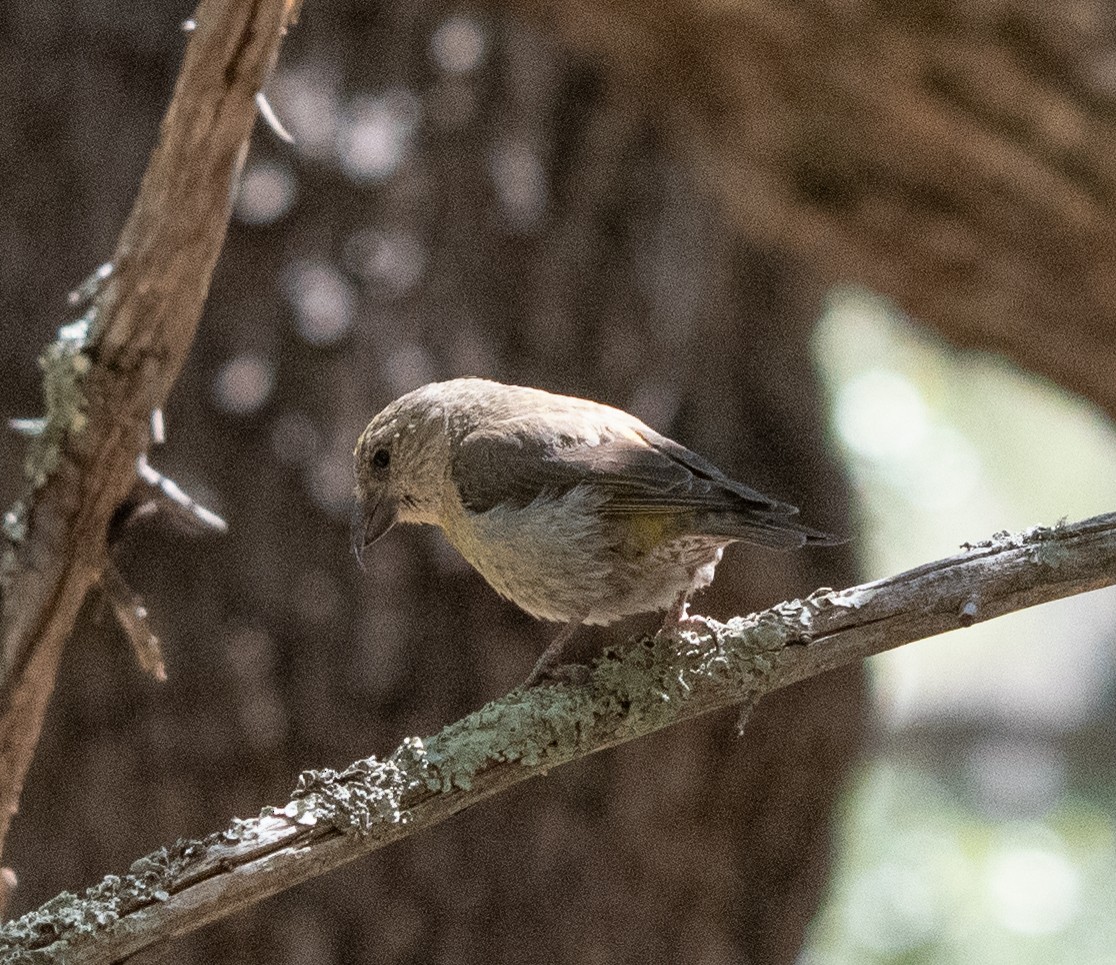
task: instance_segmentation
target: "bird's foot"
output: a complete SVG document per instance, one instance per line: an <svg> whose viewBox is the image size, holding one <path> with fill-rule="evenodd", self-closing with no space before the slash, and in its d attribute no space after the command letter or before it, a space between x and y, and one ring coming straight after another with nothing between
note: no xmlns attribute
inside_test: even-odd
<svg viewBox="0 0 1116 965"><path fill-rule="evenodd" d="M689 630L697 632L708 631L714 629L713 621L706 617L699 615L690 615L688 611L689 593L685 592L680 595L672 607L666 613L663 622L661 632L675 636L682 631Z"/></svg>
<svg viewBox="0 0 1116 965"><path fill-rule="evenodd" d="M671 629L675 632L686 630L692 630L698 632L714 630L716 626L715 621L707 617L700 615L687 615L685 618L677 622Z"/></svg>

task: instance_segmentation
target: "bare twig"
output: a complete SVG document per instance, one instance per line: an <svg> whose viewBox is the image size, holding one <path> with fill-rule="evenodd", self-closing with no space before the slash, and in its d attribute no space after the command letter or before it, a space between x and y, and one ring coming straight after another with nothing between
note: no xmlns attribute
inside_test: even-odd
<svg viewBox="0 0 1116 965"><path fill-rule="evenodd" d="M44 357L47 416L31 443L28 494L3 519L9 546L3 561L3 619L0 628L0 847L4 841L38 737L62 648L88 589L99 579L106 560L105 539L109 521L136 481L137 458L146 450L151 412L163 405L188 352L227 225L233 189L256 114L255 98L274 62L286 24L293 18L298 0L256 0L239 3L203 0L158 144L108 270L100 270L74 296L74 309L90 306L79 321L62 329Z"/></svg>
<svg viewBox="0 0 1116 965"><path fill-rule="evenodd" d="M148 463L145 455L141 454L137 461L137 480L129 499L137 515L142 516L162 512L172 519L190 529L207 530L224 534L228 528L226 521L217 514L192 498L173 480L157 471Z"/></svg>
<svg viewBox="0 0 1116 965"><path fill-rule="evenodd" d="M109 965L173 936L183 934L441 821L510 787L563 764L727 705L752 702L776 689L886 649L1029 606L1116 583L1116 513L1076 524L995 537L954 556L887 579L839 591L825 590L704 632L648 639L598 660L586 683L515 691L424 740L409 737L387 760L365 759L339 773L327 770L304 772L289 803L198 841L183 841L138 860L124 877L111 876L79 897L65 894L0 929L0 963L64 961L69 965Z"/></svg>
<svg viewBox="0 0 1116 965"><path fill-rule="evenodd" d="M257 106L261 117L273 133L282 141L287 144L294 144L294 138L282 123L277 114L264 93L260 92L257 96Z"/></svg>
<svg viewBox="0 0 1116 965"><path fill-rule="evenodd" d="M160 643L150 624L146 607L141 597L130 588L113 562L109 561L105 565L101 578L101 584L104 595L114 611L118 623L130 642L140 668L159 682L166 682L165 664Z"/></svg>

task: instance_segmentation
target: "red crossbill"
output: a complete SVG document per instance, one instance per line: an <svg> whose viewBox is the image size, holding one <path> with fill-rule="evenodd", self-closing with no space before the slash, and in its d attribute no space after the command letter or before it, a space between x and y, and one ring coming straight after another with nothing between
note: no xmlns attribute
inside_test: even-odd
<svg viewBox="0 0 1116 965"><path fill-rule="evenodd" d="M633 614L666 610L665 628L686 622L689 594L710 584L725 547L738 540L784 550L841 541L793 520L798 510L731 479L706 460L623 411L587 400L472 377L425 385L393 401L371 421L358 440L354 455L357 503L353 521L353 548L358 556L397 522L438 525L452 544L497 592L536 618L567 623L527 681L534 684L553 671L569 638L580 624L608 624Z"/></svg>

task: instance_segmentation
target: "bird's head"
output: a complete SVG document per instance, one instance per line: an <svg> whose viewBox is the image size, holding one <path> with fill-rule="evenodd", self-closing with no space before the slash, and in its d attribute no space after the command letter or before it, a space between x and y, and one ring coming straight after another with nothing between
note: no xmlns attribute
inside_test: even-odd
<svg viewBox="0 0 1116 965"><path fill-rule="evenodd" d="M352 545L359 562L365 549L397 523L439 524L450 470L450 449L447 433L449 421L444 403L428 386L399 398L373 418L359 438L354 453L355 490L356 502L352 522Z"/></svg>

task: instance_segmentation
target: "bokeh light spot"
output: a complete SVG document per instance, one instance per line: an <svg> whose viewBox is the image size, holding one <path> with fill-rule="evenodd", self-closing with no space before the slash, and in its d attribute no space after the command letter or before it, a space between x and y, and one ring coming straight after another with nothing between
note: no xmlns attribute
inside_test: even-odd
<svg viewBox="0 0 1116 965"><path fill-rule="evenodd" d="M284 273L283 282L288 297L294 309L296 327L302 338L312 345L325 346L334 343L346 334L352 324L356 308L357 296L354 287L337 268L328 263L309 260L299 260L288 266Z"/></svg>
<svg viewBox="0 0 1116 965"><path fill-rule="evenodd" d="M253 414L265 405L274 389L275 379L275 367L269 360L253 353L243 353L232 358L219 369L213 384L213 397L218 408L230 414L241 416Z"/></svg>
<svg viewBox="0 0 1116 965"><path fill-rule="evenodd" d="M389 177L405 158L411 136L419 123L420 107L418 100L408 92L399 90L382 96L356 98L350 106L348 121L342 128L338 151L341 166L349 177L357 181L378 181Z"/></svg>
<svg viewBox="0 0 1116 965"><path fill-rule="evenodd" d="M350 237L345 246L346 263L365 280L383 286L392 296L399 297L414 289L423 278L426 262L426 250L421 238L416 232L404 229L390 230L363 230Z"/></svg>
<svg viewBox="0 0 1116 965"><path fill-rule="evenodd" d="M277 222L291 210L297 195L297 183L294 173L287 164L271 160L260 160L248 164L243 174L235 203L235 215L240 222L252 226L265 226Z"/></svg>
<svg viewBox="0 0 1116 965"><path fill-rule="evenodd" d="M454 14L444 19L431 36L429 48L431 58L438 67L447 73L460 74L473 70L481 64L486 54L488 45L487 33L475 19L461 14Z"/></svg>
<svg viewBox="0 0 1116 965"><path fill-rule="evenodd" d="M1033 846L1013 846L1005 849L993 857L989 864L986 883L994 914L1004 927L1019 934L1034 935L1052 934L1064 929L1078 912L1080 884L1077 869L1063 856L1053 851Z"/></svg>

